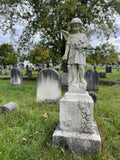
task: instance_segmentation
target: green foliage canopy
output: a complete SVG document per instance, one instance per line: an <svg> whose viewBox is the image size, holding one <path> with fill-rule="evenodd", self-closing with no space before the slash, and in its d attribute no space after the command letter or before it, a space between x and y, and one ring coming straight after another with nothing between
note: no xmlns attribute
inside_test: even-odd
<svg viewBox="0 0 120 160"><path fill-rule="evenodd" d="M99 37L102 32L108 39L111 34L115 34L117 30L117 28L115 22L114 24L115 20L114 14L116 16L120 15L120 1L116 0L78 0L80 1L74 0L51 0L47 1L39 0L13 0L7 1L9 0L3 0L5 1L0 1L0 14L4 17L4 21L3 19L1 19L0 28L5 32L9 30L10 29L14 35L15 33L15 24L18 23L24 23L25 27L19 41L19 46L20 44L21 48L26 48L27 41L28 42L32 42L31 38L37 33L39 32L41 38L41 42L39 43L43 46L41 47L49 48L54 55L53 58L57 55L63 55L64 51L65 40L61 38L61 29L68 30L69 28L69 24L72 18L73 18L77 15L83 22L83 23L87 31L87 25L93 24ZM78 2L79 2L78 8L77 6Z"/></svg>
<svg viewBox="0 0 120 160"><path fill-rule="evenodd" d="M118 62L118 54L120 53L116 52L115 47L114 45L107 43L103 43L102 45L96 46L96 47L95 49L91 48L91 52L88 56L87 54L87 62L93 64L98 64L96 65L101 64L117 64Z"/></svg>
<svg viewBox="0 0 120 160"><path fill-rule="evenodd" d="M17 64L17 55L12 45L6 44L2 44L0 47L0 53L1 63L0 61L1 65L5 65L3 66L8 65L13 65Z"/></svg>
<svg viewBox="0 0 120 160"><path fill-rule="evenodd" d="M42 48L38 46L35 46L35 48L29 52L28 59L31 63L35 64L44 63L48 63L49 62L50 54L50 50L49 49L45 50Z"/></svg>

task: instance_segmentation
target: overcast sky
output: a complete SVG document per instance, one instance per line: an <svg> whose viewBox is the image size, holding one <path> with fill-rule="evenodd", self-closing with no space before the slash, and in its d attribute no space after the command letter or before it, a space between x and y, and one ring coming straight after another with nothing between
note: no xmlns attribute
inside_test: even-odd
<svg viewBox="0 0 120 160"><path fill-rule="evenodd" d="M1 30L0 31L0 45L4 43L6 43L13 44L14 46L13 40L10 38L10 34L8 33L5 35L4 36ZM111 37L109 40L110 43L116 46L116 49L119 53L120 51L120 30L118 31L117 35L117 38ZM96 38L98 37L94 35L91 37L90 44L94 47L100 44L102 42ZM18 39L22 32L23 26L21 25L16 25L16 33L15 40L19 40ZM120 29L120 22L120 18L117 18L116 21L117 26L118 24L119 29ZM38 35L36 35L34 39L35 42L38 42L40 39ZM104 38L103 41L104 42L105 42Z"/></svg>

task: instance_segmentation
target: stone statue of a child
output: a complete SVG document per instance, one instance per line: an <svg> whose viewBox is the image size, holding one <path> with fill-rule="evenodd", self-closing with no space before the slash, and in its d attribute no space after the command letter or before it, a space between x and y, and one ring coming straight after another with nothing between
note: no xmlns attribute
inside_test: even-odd
<svg viewBox="0 0 120 160"><path fill-rule="evenodd" d="M63 59L66 60L68 59L68 83L71 84L81 83L85 85L86 85L86 81L84 79L84 68L86 64L86 57L85 50L83 50L89 46L88 37L83 33L82 32L83 24L81 20L82 19L77 18L73 18L70 24L71 32L71 34L65 31L62 31L64 36L67 36L67 41L65 51L65 55L64 53Z"/></svg>

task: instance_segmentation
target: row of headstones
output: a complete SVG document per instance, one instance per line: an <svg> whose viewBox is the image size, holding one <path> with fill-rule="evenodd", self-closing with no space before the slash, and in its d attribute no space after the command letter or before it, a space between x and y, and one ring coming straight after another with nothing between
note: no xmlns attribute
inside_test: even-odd
<svg viewBox="0 0 120 160"><path fill-rule="evenodd" d="M85 78L87 82L87 90L99 90L99 77L101 77L101 73L99 73L95 70L88 70L85 74ZM22 73L19 69L15 68L14 67L11 71L11 85L15 86L15 85L19 86L19 85L21 86L23 82L23 75L20 73ZM67 82L68 75L67 73L63 73L62 72L61 77L62 86L68 85ZM32 71L30 70L28 70L26 74L29 76L27 77L32 77ZM111 68L109 68L110 73L111 72ZM49 73L50 71L52 69L49 69Z"/></svg>
<svg viewBox="0 0 120 160"><path fill-rule="evenodd" d="M56 70L52 69L43 69L38 73L37 80L37 101L50 101L55 102L59 101L59 100L61 96L61 85L63 85L65 81L66 85L67 83L67 74L64 74L64 73L60 75ZM88 85L87 84L87 89L90 90L99 90L99 74L96 72L98 71L90 70L86 72L85 77L86 80ZM21 70L19 69L13 68L11 71L11 79L10 77L11 86L22 86L23 84L23 75Z"/></svg>
<svg viewBox="0 0 120 160"><path fill-rule="evenodd" d="M58 102L60 100L61 96L61 77L63 80L63 78L56 70L52 69L44 69L40 72L39 73L37 79L37 102L41 101L52 102ZM23 75L21 70L16 68L13 68L11 71L11 79L10 77L11 86L22 86L23 84ZM7 110L11 111L18 106L16 103L12 102L9 103L1 107L1 112L6 112ZM89 71L87 71L85 77L89 78L89 82L92 83L92 75L96 80L96 76L98 77L96 70L95 72L91 70ZM96 101L96 95L91 92L89 94L93 99L95 103ZM61 74L64 75L66 78L66 74ZM66 80L67 82L67 77ZM95 81L94 82L95 84Z"/></svg>
<svg viewBox="0 0 120 160"><path fill-rule="evenodd" d="M61 86L60 75L56 70L52 69L44 69L38 73L37 80L37 102L41 101L54 102L58 102L61 97ZM10 80L11 86L22 86L23 84L23 74L21 70L16 68L13 68L11 71L11 75Z"/></svg>
<svg viewBox="0 0 120 160"><path fill-rule="evenodd" d="M6 74L4 75L9 75L9 70L11 70L11 72L14 67L12 66L7 66L5 72L6 73L3 73L3 69L5 68L1 67L0 70L0 75ZM26 72L26 76L27 74L30 79L32 76L32 70L28 69Z"/></svg>
<svg viewBox="0 0 120 160"><path fill-rule="evenodd" d="M90 90L99 90L99 75L97 71L93 70L89 70L85 73L85 77L87 84L87 89ZM23 79L23 75L21 70L16 68L13 68L11 71L11 85L13 86L17 85L15 86L21 86L22 84ZM68 75L67 73L63 73L62 75L61 73L61 81L62 85L69 85L67 84L68 82ZM43 69L43 70L46 74L46 78L51 76L49 75L53 75L52 74L53 69ZM31 75L32 73L33 72L29 72L30 71L32 70L29 70L28 69L28 73L26 73ZM54 69L54 73L55 72L57 73L59 72L56 72ZM46 70L47 72L47 73L45 72Z"/></svg>

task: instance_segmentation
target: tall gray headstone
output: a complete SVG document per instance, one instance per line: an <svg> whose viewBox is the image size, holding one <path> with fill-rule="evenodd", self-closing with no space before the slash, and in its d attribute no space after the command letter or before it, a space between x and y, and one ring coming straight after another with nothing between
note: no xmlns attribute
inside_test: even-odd
<svg viewBox="0 0 120 160"><path fill-rule="evenodd" d="M32 78L32 70L28 70L27 72L28 78Z"/></svg>
<svg viewBox="0 0 120 160"><path fill-rule="evenodd" d="M68 73L62 73L60 74L61 78L61 82L62 88L67 89L68 87Z"/></svg>
<svg viewBox="0 0 120 160"><path fill-rule="evenodd" d="M97 90L98 92L99 88L99 75L97 71L95 70L88 70L85 74L85 79L87 83L87 90Z"/></svg>
<svg viewBox="0 0 120 160"><path fill-rule="evenodd" d="M59 101L59 100L61 97L61 85L60 76L58 72L56 70L52 69L44 69L40 71L37 78L37 102L43 101L50 102L55 102Z"/></svg>
<svg viewBox="0 0 120 160"><path fill-rule="evenodd" d="M23 84L23 74L21 70L16 68L13 68L11 71L11 76L10 80L11 86L22 86Z"/></svg>

